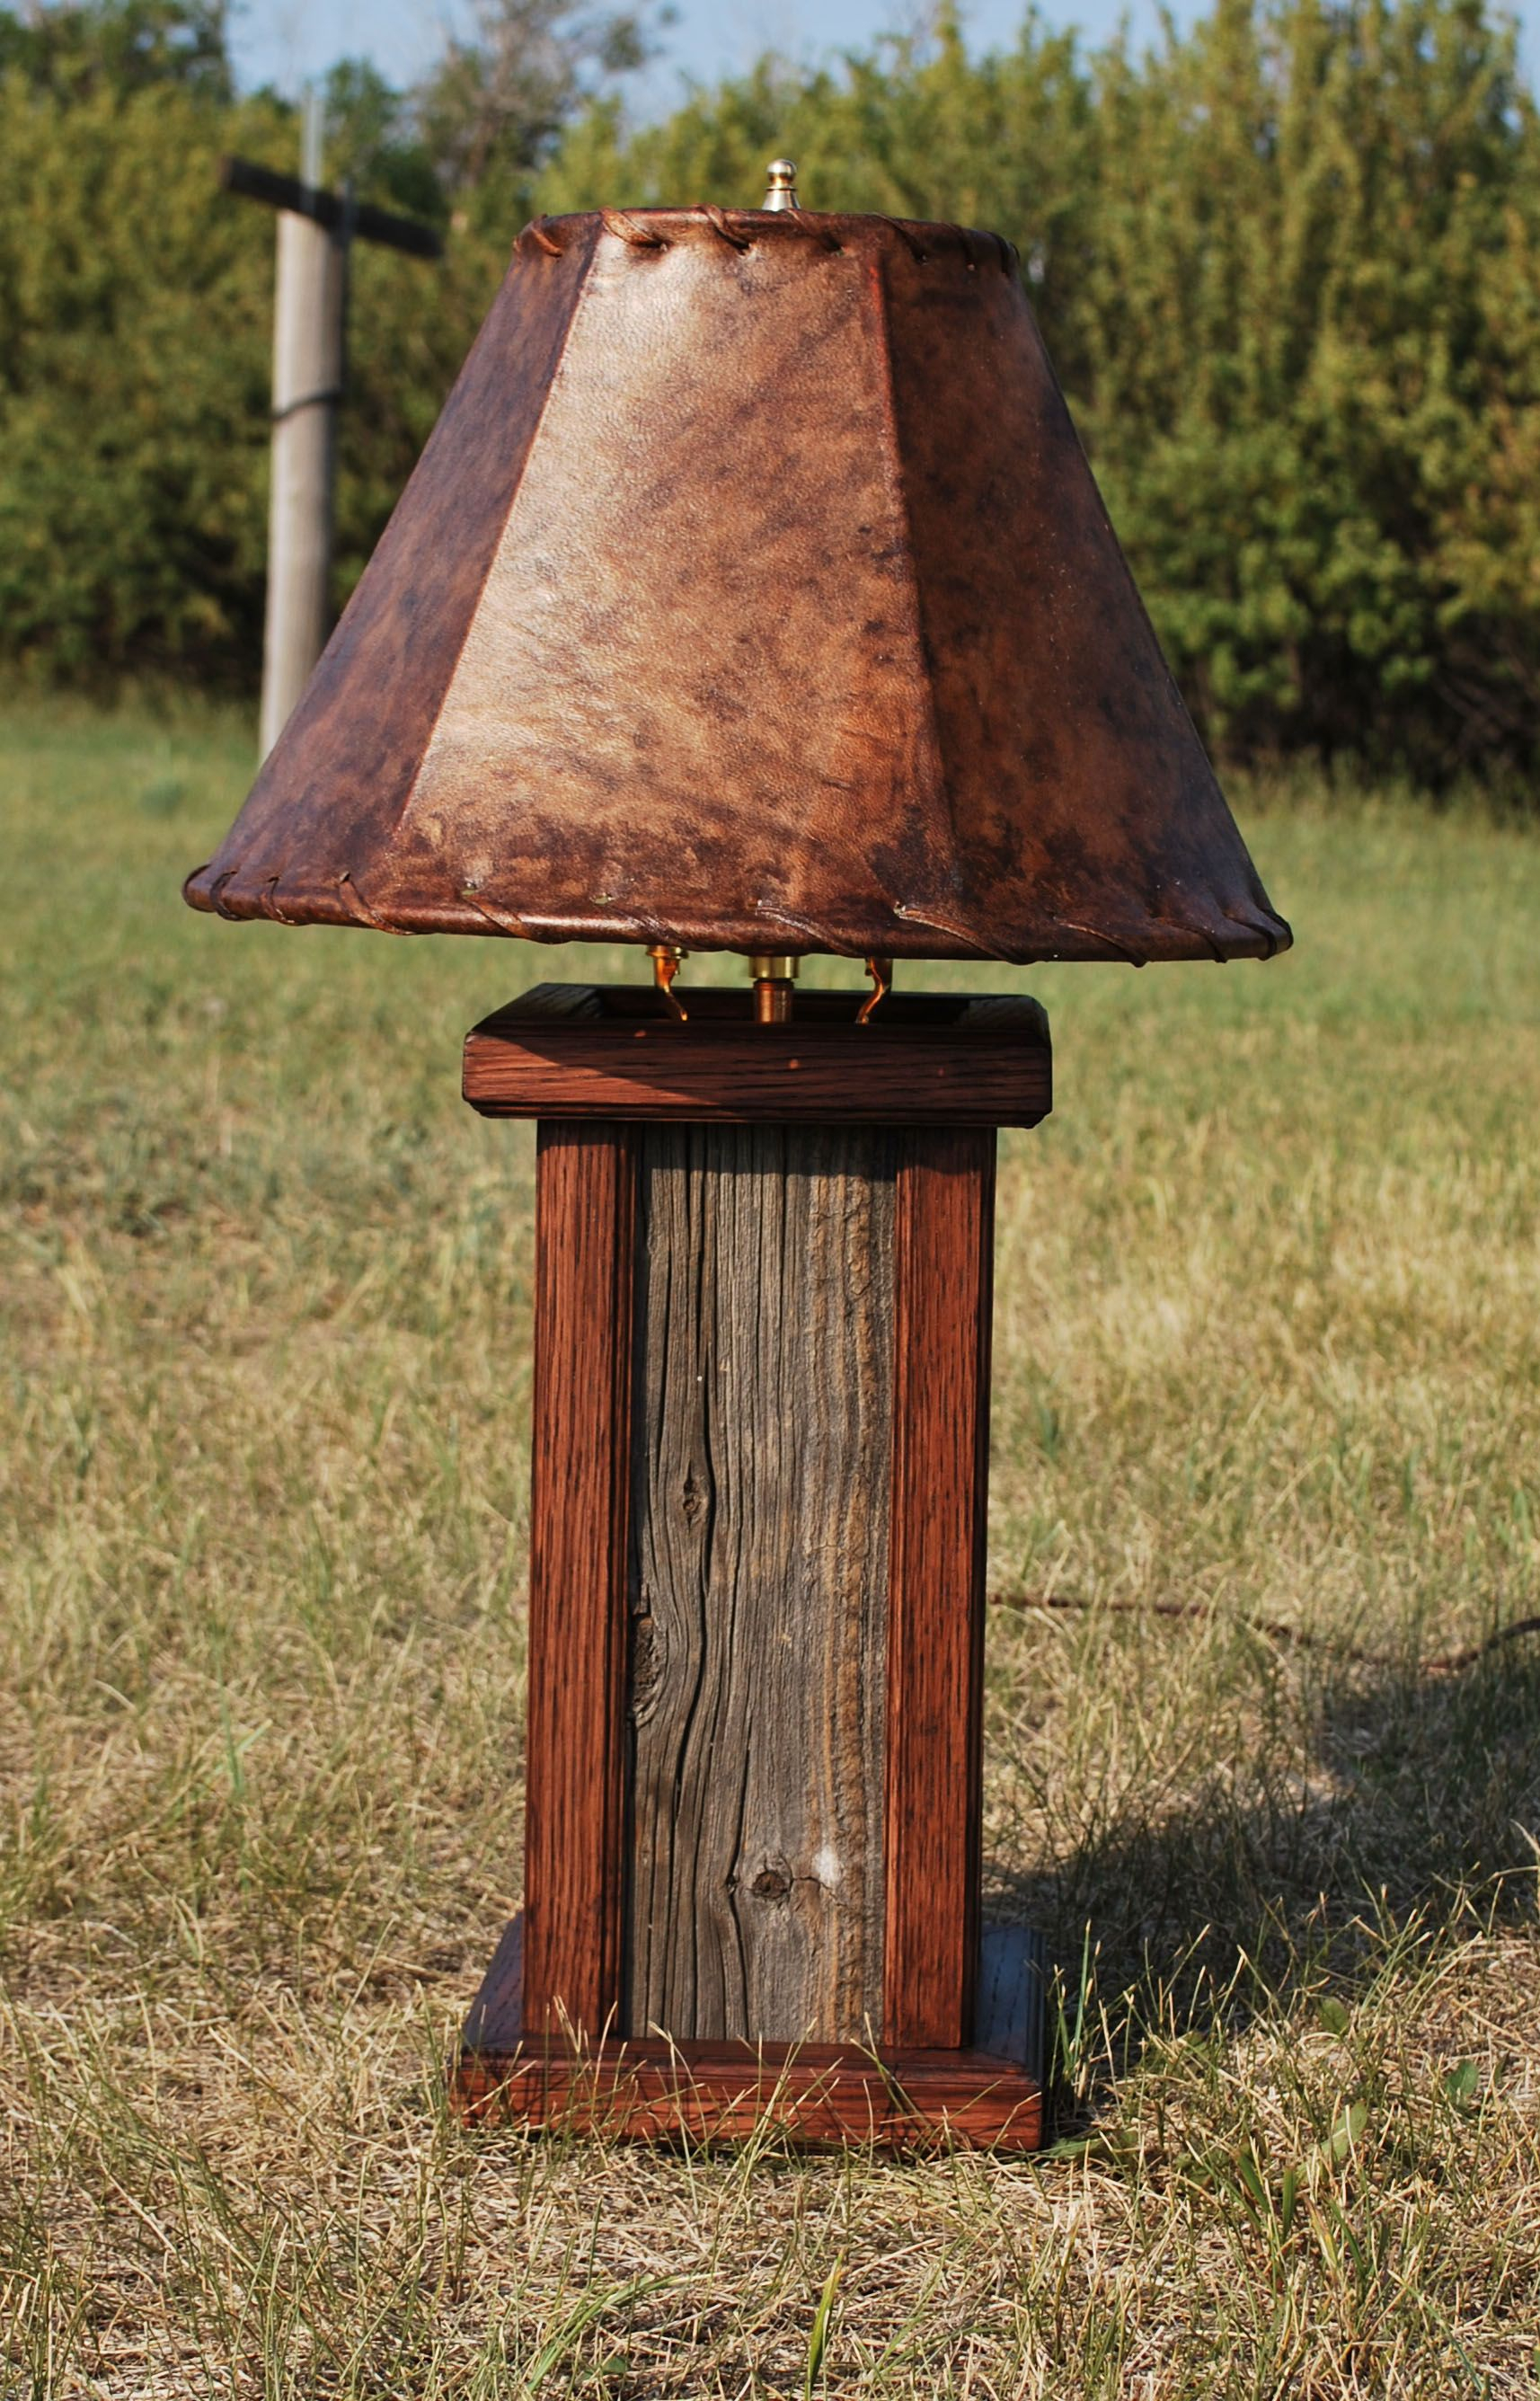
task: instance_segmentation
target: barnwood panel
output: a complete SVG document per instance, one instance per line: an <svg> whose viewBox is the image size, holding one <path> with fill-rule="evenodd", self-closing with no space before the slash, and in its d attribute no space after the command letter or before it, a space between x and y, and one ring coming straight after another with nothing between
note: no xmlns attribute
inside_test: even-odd
<svg viewBox="0 0 1540 2401"><path fill-rule="evenodd" d="M638 1345L630 1704L632 1761L627 1993L623 2025L631 2034L831 2042L875 2037L882 2024L883 1738L890 1413L894 1138L860 1129L688 1126L639 1134Z"/></svg>
<svg viewBox="0 0 1540 2401"><path fill-rule="evenodd" d="M634 1202L632 1140L623 1130L553 1123L542 1127L538 1155L527 1772L524 1994L528 2028L570 2024L597 2035L614 2024L621 1985L621 1895L624 1874L624 1691Z"/></svg>
<svg viewBox="0 0 1540 2401"><path fill-rule="evenodd" d="M1029 997L992 996L965 1001L924 995L892 995L865 1027L855 1022L860 994L798 991L792 1022L767 1028L751 1023L748 992L679 986L691 1018L681 1025L647 987L541 986L483 1022L467 1036L463 1071L464 1098L488 1116L861 1124L1036 1125L1052 1105L1052 1052L1044 1013Z"/></svg>
<svg viewBox="0 0 1540 2401"><path fill-rule="evenodd" d="M982 1673L995 1148L993 1132L916 1131L904 1138L897 1187L895 1251L894 1422L887 1733L885 2042L948 2048L971 2040L979 1935Z"/></svg>

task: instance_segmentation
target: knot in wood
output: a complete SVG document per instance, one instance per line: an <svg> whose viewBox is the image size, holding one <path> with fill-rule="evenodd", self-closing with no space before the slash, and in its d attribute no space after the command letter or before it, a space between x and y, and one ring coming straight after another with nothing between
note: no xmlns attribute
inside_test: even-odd
<svg viewBox="0 0 1540 2401"><path fill-rule="evenodd" d="M791 1893L792 1883L791 1873L785 1867L771 1865L763 1869L753 1881L751 1890L756 1897L768 1900L783 1900Z"/></svg>
<svg viewBox="0 0 1540 2401"><path fill-rule="evenodd" d="M693 1468L686 1475L681 1493L681 1507L686 1522L693 1525L707 1512L710 1498L708 1486L697 1479Z"/></svg>

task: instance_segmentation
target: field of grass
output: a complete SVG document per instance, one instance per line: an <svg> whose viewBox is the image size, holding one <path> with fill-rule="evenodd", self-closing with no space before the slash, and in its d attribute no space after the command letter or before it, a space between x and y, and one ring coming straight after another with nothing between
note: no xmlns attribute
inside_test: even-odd
<svg viewBox="0 0 1540 2401"><path fill-rule="evenodd" d="M517 1893L532 1144L458 1102L458 1044L469 1022L544 973L638 972L626 957L225 925L186 912L176 887L228 821L250 763L243 727L32 710L0 720L0 2393L50 2397L511 2395L1309 2396L1540 2394L1540 1640L1446 1663L1540 1604L1540 837L1386 804L1246 806L1247 833L1299 947L1269 967L932 971L928 981L1037 990L1057 1032L1059 1113L1002 1146L991 1611L986 1841L991 1887L1048 1934L1060 1969L1060 2143L1038 2162L635 2149L458 2132L440 2093L449 2037Z"/></svg>

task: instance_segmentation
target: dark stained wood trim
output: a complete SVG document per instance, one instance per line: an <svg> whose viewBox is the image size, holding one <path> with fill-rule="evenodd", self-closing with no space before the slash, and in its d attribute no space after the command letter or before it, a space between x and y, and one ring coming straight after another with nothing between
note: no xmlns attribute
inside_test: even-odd
<svg viewBox="0 0 1540 2401"><path fill-rule="evenodd" d="M527 2032L574 2026L597 2040L614 2021L621 1998L625 1788L624 1720L634 1211L633 1144L623 1129L549 1122L541 1128L538 1155L527 1779L524 1988Z"/></svg>
<svg viewBox="0 0 1540 2401"><path fill-rule="evenodd" d="M889 2045L953 2048L971 2041L979 1927L982 1694L995 1155L994 1133L959 1130L911 1133L900 1163L896 1210L893 1497L890 1539L886 1800L887 1886L883 2039Z"/></svg>
<svg viewBox="0 0 1540 2401"><path fill-rule="evenodd" d="M470 2123L548 2125L626 2139L743 2139L770 2122L803 2143L871 2143L892 2149L942 2140L964 2147L1033 2152L1043 2140L1040 2088L1014 2064L969 2051L886 2053L880 2062L860 2054L834 2058L808 2050L791 2058L741 2056L727 2061L702 2057L703 2046L629 2042L612 2054L591 2060L529 2050L504 2058L485 2053L461 2061L453 2075L453 2104Z"/></svg>
<svg viewBox="0 0 1540 2401"><path fill-rule="evenodd" d="M884 2046L876 2056L855 2046L695 2041L678 2045L633 2039L585 2046L557 2037L520 2037L519 1919L506 1932L466 2023L463 2046L450 2074L451 2103L470 2124L561 2125L574 2131L600 2131L629 2139L742 2137L772 2123L801 2142L871 2142L895 2149L947 2140L964 2147L1031 2151L1042 2141L1041 1983L1034 1937L1016 1928L986 1928L981 1999L990 1998L992 2041L944 2051Z"/></svg>
<svg viewBox="0 0 1540 2401"><path fill-rule="evenodd" d="M1032 1126L1040 1121L1052 1106L1052 1055L1045 1014L1030 998L993 996L966 1001L914 994L887 1001L869 1026L854 1022L860 994L800 992L791 1025L757 1026L749 1019L748 992L695 987L685 994L691 1019L678 1023L647 987L540 987L474 1028L464 1046L465 1100L486 1116L601 1119Z"/></svg>

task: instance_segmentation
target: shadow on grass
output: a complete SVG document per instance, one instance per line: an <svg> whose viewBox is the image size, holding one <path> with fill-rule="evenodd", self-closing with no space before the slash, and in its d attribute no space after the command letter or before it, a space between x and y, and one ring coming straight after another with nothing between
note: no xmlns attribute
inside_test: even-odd
<svg viewBox="0 0 1540 2401"><path fill-rule="evenodd" d="M1409 1985L1432 1943L1535 1917L1540 1890L1540 1640L1528 1640L1451 1674L1321 1669L1302 1703L1309 1747L1281 1742L1243 1766L1218 1769L1189 1800L1157 1817L1129 1806L1042 1873L995 1877L992 1907L1043 1932L1059 1974L1058 2126L1096 2107L1149 2041L1192 2033L1231 2041L1262 2016L1275 2022L1329 1992L1348 2000L1385 1970L1388 1941L1415 1932L1403 1950ZM1073 2055L1078 2043L1101 2052L1093 2072ZM1096 2017L1100 2034L1088 2045L1087 2014Z"/></svg>

